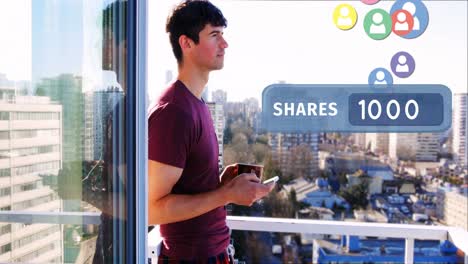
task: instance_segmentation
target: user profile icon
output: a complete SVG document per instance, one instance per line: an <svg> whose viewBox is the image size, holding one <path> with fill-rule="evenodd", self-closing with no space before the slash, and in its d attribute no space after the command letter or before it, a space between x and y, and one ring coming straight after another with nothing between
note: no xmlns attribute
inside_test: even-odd
<svg viewBox="0 0 468 264"><path fill-rule="evenodd" d="M393 16L396 12L400 12L402 10L406 11L411 17L413 21L413 26L409 33L400 35L400 36L404 38L411 39L418 37L423 34L426 29L428 25L429 19L429 14L427 8L424 3L420 0L397 0L392 6L389 13Z"/></svg>
<svg viewBox="0 0 468 264"><path fill-rule="evenodd" d="M367 13L364 19L364 29L369 37L375 40L380 40L385 39L389 35L392 30L392 20L389 14L385 10L381 9L373 9Z"/></svg>
<svg viewBox="0 0 468 264"><path fill-rule="evenodd" d="M367 5L372 5L377 3L381 0L361 0L361 2Z"/></svg>
<svg viewBox="0 0 468 264"><path fill-rule="evenodd" d="M400 36L403 36L410 33L413 29L414 21L412 16L408 11L404 10L398 10L392 14L392 31L396 34Z"/></svg>
<svg viewBox="0 0 468 264"><path fill-rule="evenodd" d="M412 75L415 69L415 61L413 57L408 53L403 51L397 53L392 57L390 65L392 71L397 77L402 78L406 78Z"/></svg>
<svg viewBox="0 0 468 264"><path fill-rule="evenodd" d="M357 13L354 7L348 4L339 4L335 9L333 13L333 20L335 24L339 29L344 30L348 30L354 27L357 21Z"/></svg>
<svg viewBox="0 0 468 264"><path fill-rule="evenodd" d="M381 87L388 86L393 84L393 79L392 75L387 69L383 68L377 68L373 70L372 70L368 78L368 84L372 86L376 86Z"/></svg>

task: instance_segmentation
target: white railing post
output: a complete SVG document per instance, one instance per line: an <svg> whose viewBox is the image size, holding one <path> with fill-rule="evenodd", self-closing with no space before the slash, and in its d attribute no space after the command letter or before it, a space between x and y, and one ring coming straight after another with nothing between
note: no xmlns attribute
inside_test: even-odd
<svg viewBox="0 0 468 264"><path fill-rule="evenodd" d="M414 239L412 238L406 238L405 243L405 264L410 264L414 263Z"/></svg>

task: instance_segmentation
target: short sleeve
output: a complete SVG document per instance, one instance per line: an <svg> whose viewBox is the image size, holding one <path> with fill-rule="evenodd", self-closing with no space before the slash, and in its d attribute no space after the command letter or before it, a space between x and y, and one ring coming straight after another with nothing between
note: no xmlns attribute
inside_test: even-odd
<svg viewBox="0 0 468 264"><path fill-rule="evenodd" d="M194 133L194 122L190 115L189 115L177 106L171 103L167 103L156 107L149 117L148 122L148 155L149 159L184 169L187 157L189 155Z"/></svg>

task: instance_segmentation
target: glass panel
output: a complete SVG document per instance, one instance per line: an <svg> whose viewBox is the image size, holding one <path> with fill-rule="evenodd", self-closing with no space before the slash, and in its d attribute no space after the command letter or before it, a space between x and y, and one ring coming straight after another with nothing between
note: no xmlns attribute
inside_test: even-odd
<svg viewBox="0 0 468 264"><path fill-rule="evenodd" d="M202 97L209 104L219 146L219 168L235 163L248 163L264 165L264 179L279 175L280 179L274 191L250 207L228 204L228 214L236 216L291 218L338 221L353 221L423 225L455 226L468 231L467 212L467 100L467 2L453 1L422 1L428 12L429 20L420 10L412 13L418 21L417 27L428 26L419 38L405 39L390 31L390 36L383 40L374 40L363 29L365 17L372 9L380 8L389 13L396 1L355 1L351 3L358 13L357 23L352 29L342 30L333 23L333 13L339 4L334 1L213 1L229 21L223 35L230 46L225 51L224 69L212 72ZM374 68L382 66L390 70L392 57L400 51L412 53L417 65L412 76L404 79L398 72L392 76L397 84L444 84L452 91L452 126L449 130L430 133L319 133L276 133L262 129L261 115L262 92L268 85L281 83L298 84L368 84L368 78ZM166 18L177 1L150 2L149 31L149 58L158 58L149 62L149 95L152 106L162 91L176 80L178 68L164 27ZM234 242L240 259L252 263L260 263L257 259L245 257L246 252L271 255L271 244L257 245L244 237L245 243ZM284 248L278 262L286 261ZM239 236L239 231L233 231L232 238ZM374 243L386 244L383 239ZM378 2L373 6L365 2ZM265 263L277 263L266 259Z"/></svg>
<svg viewBox="0 0 468 264"><path fill-rule="evenodd" d="M8 241L0 246L0 261L4 262L19 263L90 263L96 253L96 242L98 238L99 229L99 225L72 225L50 224L36 224L6 223L4 222L0 224L0 239ZM69 262L66 260L74 260Z"/></svg>
<svg viewBox="0 0 468 264"><path fill-rule="evenodd" d="M0 142L0 208L3 217L10 216L10 222L0 224L0 262L59 263L123 263L127 252L126 237L127 224L125 220L128 209L126 193L127 179L125 146L125 118L127 79L127 1L80 1L17 0L0 2L0 35L5 36L0 45ZM87 221L85 216L74 218L74 222L61 225L25 223L23 217L16 217L14 212L24 211L32 215L46 213L99 212L101 224L91 227L81 224ZM54 219L53 213L46 222Z"/></svg>

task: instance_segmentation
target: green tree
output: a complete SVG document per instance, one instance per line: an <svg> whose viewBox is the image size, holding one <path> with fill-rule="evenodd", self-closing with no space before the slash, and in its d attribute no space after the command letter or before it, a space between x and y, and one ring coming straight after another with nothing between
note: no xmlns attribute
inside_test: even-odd
<svg viewBox="0 0 468 264"><path fill-rule="evenodd" d="M283 177L282 178L282 173L277 163L272 158L271 153L268 153L265 158L264 161L264 178L267 179L268 179L275 176L279 176L280 178L279 182L280 184L284 184L287 183Z"/></svg>
<svg viewBox="0 0 468 264"><path fill-rule="evenodd" d="M265 133L264 135L258 135L256 139L256 143L261 144L268 145L268 137Z"/></svg>
<svg viewBox="0 0 468 264"><path fill-rule="evenodd" d="M345 189L343 189L339 191L339 195L345 199L352 207L354 209L364 209L367 207L368 203L367 197L368 195L368 187L369 183L367 179L362 179L361 183ZM365 176L361 176L361 178L365 178Z"/></svg>
<svg viewBox="0 0 468 264"><path fill-rule="evenodd" d="M280 194L276 192L272 192L267 196L263 199L265 212L265 216L271 217L284 218L288 218L295 217L295 212L294 207L290 200L288 199L284 199L284 198L280 196Z"/></svg>

